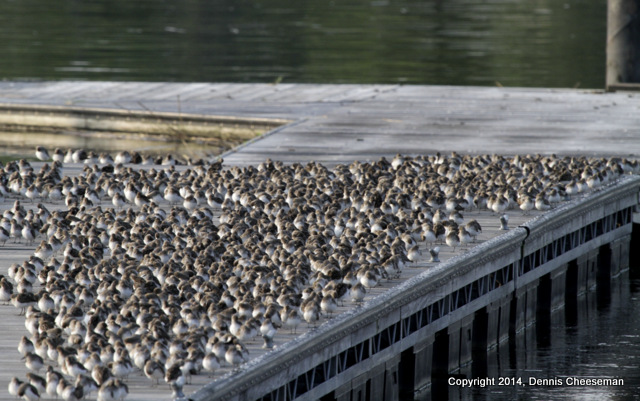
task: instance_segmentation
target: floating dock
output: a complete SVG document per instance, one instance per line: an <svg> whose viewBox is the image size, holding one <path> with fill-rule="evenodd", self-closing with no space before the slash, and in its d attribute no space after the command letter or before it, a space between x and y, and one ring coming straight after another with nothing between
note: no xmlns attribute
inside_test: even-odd
<svg viewBox="0 0 640 401"><path fill-rule="evenodd" d="M344 309L343 313L317 328L298 336L284 337L273 352L254 352L256 357L236 371L215 378L196 377L187 397L196 400L386 399L400 400L428 393L432 378L468 368L474 351L487 352L534 324L539 315L561 308L567 300L577 298L627 271L633 214L637 205L640 179L627 176L618 182L532 219L521 216L510 221L511 230L500 236L485 237L482 243L462 254L449 256L437 265L424 262L398 285L388 284L363 306ZM316 161L330 166L355 160L373 161L399 153L412 155L442 152L517 154L531 153L634 157L640 154L640 122L637 95L568 90L367 85L260 85L73 82L1 82L0 91L0 124L7 128L53 126L61 130L88 128L94 130L117 131L145 130L150 120L161 120L150 129L173 123L174 131L187 121L226 122L240 126L257 127L264 134L223 156L227 166L256 165L269 158L290 163ZM26 332L13 307L3 307L0 312L9 330L1 339L2 355L8 355L0 371L3 384L25 367L16 357L17 340ZM132 378L132 393L127 399L170 399L168 388L139 385L145 378ZM13 246L0 250L4 271L10 263L23 261L34 250ZM494 234L498 234L497 218L484 217ZM101 119L112 121L103 125L92 123ZM14 399L5 392L0 399ZM128 125L119 124L124 115Z"/></svg>
<svg viewBox="0 0 640 401"><path fill-rule="evenodd" d="M177 117L172 124L197 117L232 119L240 121L270 120L281 128L261 130L268 135L224 156L226 165L256 165L268 158L289 162L315 161L328 165L356 160L371 161L397 154L431 154L454 151L467 154L547 154L626 157L640 154L640 130L639 95L635 93L606 93L602 91L561 89L387 85L227 84L189 83L78 82L0 82L0 126L12 127L19 117L22 125L53 126L45 114L61 117L61 109L70 108L68 113L77 119L65 118L57 127L61 130L85 128L85 120L111 112L128 114L132 123L135 116L160 116L167 112ZM104 129L117 131L121 119L117 119ZM34 109L27 115L28 106Z"/></svg>
<svg viewBox="0 0 640 401"><path fill-rule="evenodd" d="M315 332L305 335L249 364L239 372L207 385L190 398L197 400L304 400L332 399L350 401L366 399L393 400L412 399L429 388L432 376L458 372L471 364L473 350L480 348L484 353L516 336L523 334L526 328L536 323L536 317L563 308L567 300L575 301L598 286L608 286L610 280L629 270L629 251L633 214L638 203L640 179L635 176L577 202L569 203L516 228L391 289L360 308L344 313Z"/></svg>

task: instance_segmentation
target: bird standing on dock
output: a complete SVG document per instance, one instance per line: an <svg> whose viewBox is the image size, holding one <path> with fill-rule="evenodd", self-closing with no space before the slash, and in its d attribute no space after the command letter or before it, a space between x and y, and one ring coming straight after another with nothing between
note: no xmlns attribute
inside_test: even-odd
<svg viewBox="0 0 640 401"><path fill-rule="evenodd" d="M445 241L448 246L453 248L453 252L455 252L455 248L460 245L460 241L458 235L458 233L453 231L446 235Z"/></svg>
<svg viewBox="0 0 640 401"><path fill-rule="evenodd" d="M51 159L49 153L45 147L41 146L37 146L35 151L35 155L38 159L42 161L46 161Z"/></svg>
<svg viewBox="0 0 640 401"><path fill-rule="evenodd" d="M277 331L277 329L273 322L270 318L265 317L265 318L260 327L260 332L263 338L264 342L263 347L268 349L273 348L273 339Z"/></svg>
<svg viewBox="0 0 640 401"><path fill-rule="evenodd" d="M30 370L38 372L44 366L44 362L42 358L38 355L34 353L27 353L24 357L26 367Z"/></svg>
<svg viewBox="0 0 640 401"><path fill-rule="evenodd" d="M334 298L333 294L327 294L327 295L323 297L320 303L321 310L330 317L336 311L338 306L337 303L336 299Z"/></svg>
<svg viewBox="0 0 640 401"><path fill-rule="evenodd" d="M21 384L17 391L17 396L22 398L27 401L36 401L40 399L40 395L36 387L29 383L25 383L27 382Z"/></svg>
<svg viewBox="0 0 640 401"><path fill-rule="evenodd" d="M524 212L524 215L528 215L531 210L535 207L535 203L532 198L528 195L522 195L518 200L519 205L520 209Z"/></svg>
<svg viewBox="0 0 640 401"><path fill-rule="evenodd" d="M303 317L306 322L311 325L315 326L317 322L320 318L320 306L319 306L316 298L317 294L313 294L316 296L307 300L301 305L301 309L303 313Z"/></svg>
<svg viewBox="0 0 640 401"><path fill-rule="evenodd" d="M211 352L204 356L204 357L202 361L202 366L205 371L210 373L214 373L216 370L220 368L220 362L217 357L213 352Z"/></svg>
<svg viewBox="0 0 640 401"><path fill-rule="evenodd" d="M476 236L483 232L481 226L477 220L473 219L468 222L465 226L466 229L473 238L474 243L476 240Z"/></svg>
<svg viewBox="0 0 640 401"><path fill-rule="evenodd" d="M458 230L458 236L460 244L463 246L472 242L473 238L470 233L466 230L466 228L461 226Z"/></svg>
<svg viewBox="0 0 640 401"><path fill-rule="evenodd" d="M418 245L415 245L408 250L406 256L409 261L413 262L414 266L416 265L422 254L420 250Z"/></svg>
<svg viewBox="0 0 640 401"><path fill-rule="evenodd" d="M1 277L0 280L0 302L7 303L12 300L13 290L13 284L5 277Z"/></svg>
<svg viewBox="0 0 640 401"><path fill-rule="evenodd" d="M29 292L19 292L21 293L12 294L11 299L11 303L16 307L21 309L20 316L24 315L27 308L30 306L36 305L37 300L34 294Z"/></svg>
<svg viewBox="0 0 640 401"><path fill-rule="evenodd" d="M551 209L551 205L545 196L545 194L541 192L536 196L535 201L535 207L537 210L544 211Z"/></svg>
<svg viewBox="0 0 640 401"><path fill-rule="evenodd" d="M18 397L18 390L20 387L24 382L16 377L14 375L10 381L8 385L8 390L9 394L14 395L12 396Z"/></svg>
<svg viewBox="0 0 640 401"><path fill-rule="evenodd" d="M359 303L363 301L366 295L366 290L365 286L361 283L358 282L350 288L350 295L353 302Z"/></svg>

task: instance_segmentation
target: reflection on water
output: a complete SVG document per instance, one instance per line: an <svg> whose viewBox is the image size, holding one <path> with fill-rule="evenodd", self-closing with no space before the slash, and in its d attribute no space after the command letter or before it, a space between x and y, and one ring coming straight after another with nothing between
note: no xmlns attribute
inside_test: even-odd
<svg viewBox="0 0 640 401"><path fill-rule="evenodd" d="M587 297L581 297L576 305L569 305L551 315L549 328L530 327L510 344L505 344L489 354L485 364L473 366L466 374L467 378L482 377L521 378L524 386L492 386L461 389L449 386L434 399L503 401L512 400L640 400L640 299L640 279L623 274L620 278L611 281L612 289L609 293L590 292ZM619 378L624 380L624 386L568 386L567 380L574 377L587 378ZM529 378L562 380L562 385L529 385Z"/></svg>
<svg viewBox="0 0 640 401"><path fill-rule="evenodd" d="M187 0L91 1L60 2L45 0L0 0L0 78L166 81L243 82L388 83L521 86L602 88L604 84L605 58L606 1L578 0L425 0L417 1L357 0L335 1L242 0L224 1Z"/></svg>
<svg viewBox="0 0 640 401"><path fill-rule="evenodd" d="M129 151L135 150L143 154L156 155L170 154L181 159L210 159L240 144L242 140L235 141L231 140L210 140L170 141L163 137L156 137L129 135L116 133L82 132L42 133L28 132L0 132L0 155L4 160L20 158L34 158L36 144L49 149L50 153L56 148L67 149L80 149L91 150L97 153L105 152L113 154L125 150Z"/></svg>

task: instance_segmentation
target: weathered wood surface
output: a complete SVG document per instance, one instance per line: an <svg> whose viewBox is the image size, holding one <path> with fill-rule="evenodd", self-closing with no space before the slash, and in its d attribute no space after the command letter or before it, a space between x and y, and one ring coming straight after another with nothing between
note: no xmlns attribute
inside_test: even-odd
<svg viewBox="0 0 640 401"><path fill-rule="evenodd" d="M370 160L399 153L412 154L456 151L468 153L495 153L508 154L545 153L630 156L640 154L640 97L634 93L611 93L566 89L375 85L242 84L98 82L4 82L0 83L0 103L64 106L241 117L287 119L293 122L225 157L225 163L238 165L261 162L268 157L290 162L314 160L326 163L349 162L355 159Z"/></svg>

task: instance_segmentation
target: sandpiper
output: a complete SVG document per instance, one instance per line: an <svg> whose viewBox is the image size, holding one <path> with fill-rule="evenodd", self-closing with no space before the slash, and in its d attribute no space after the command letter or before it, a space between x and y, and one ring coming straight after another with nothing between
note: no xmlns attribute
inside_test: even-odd
<svg viewBox="0 0 640 401"><path fill-rule="evenodd" d="M283 325L290 328L293 334L295 335L297 327L301 322L303 318L300 312L297 307L285 307L282 312L286 314L284 319L282 319Z"/></svg>
<svg viewBox="0 0 640 401"><path fill-rule="evenodd" d="M14 376L10 381L8 385L8 390L9 394L14 395L12 396L18 397L18 390L20 386L25 382L21 380Z"/></svg>
<svg viewBox="0 0 640 401"><path fill-rule="evenodd" d="M37 300L34 294L29 292L22 292L11 295L11 303L16 307L21 309L20 315L24 315L27 307L32 305L36 305Z"/></svg>
<svg viewBox="0 0 640 401"><path fill-rule="evenodd" d="M406 256L409 261L413 262L414 266L415 266L417 262L420 258L422 254L421 250L420 250L418 245L415 245L408 250Z"/></svg>
<svg viewBox="0 0 640 401"><path fill-rule="evenodd" d="M118 379L111 379L101 385L98 391L97 401L111 401L122 400L128 395L129 391L127 384L122 381Z"/></svg>
<svg viewBox="0 0 640 401"><path fill-rule="evenodd" d="M467 231L465 227L459 227L458 234L459 241L462 246L464 246L467 244L471 243L473 239L472 235Z"/></svg>
<svg viewBox="0 0 640 401"><path fill-rule="evenodd" d="M29 383L36 389L38 394L44 394L46 390L46 381L43 377L36 374L32 372L27 372L26 377Z"/></svg>
<svg viewBox="0 0 640 401"><path fill-rule="evenodd" d="M237 367L246 361L244 353L242 347L238 344L228 348L225 354L225 360L234 367Z"/></svg>
<svg viewBox="0 0 640 401"><path fill-rule="evenodd" d="M481 226L477 220L473 219L468 222L465 226L466 229L473 238L474 242L476 239L477 235L479 235L482 231L482 230Z"/></svg>
<svg viewBox="0 0 640 401"><path fill-rule="evenodd" d="M165 371L163 365L152 359L148 359L144 365L143 371L145 375L151 380L155 380L155 384L157 385L159 384L159 380L165 376Z"/></svg>
<svg viewBox="0 0 640 401"><path fill-rule="evenodd" d="M447 245L453 248L453 252L455 252L455 248L460 245L460 240L457 232L451 232L446 236L445 241Z"/></svg>
<svg viewBox="0 0 640 401"><path fill-rule="evenodd" d="M535 201L535 206L537 210L545 211L550 209L551 205L547 199L546 200L545 194L541 192L536 196Z"/></svg>
<svg viewBox="0 0 640 401"><path fill-rule="evenodd" d="M55 148L52 156L52 160L60 162L63 162L65 157L65 154L63 150L59 148Z"/></svg>
<svg viewBox="0 0 640 401"><path fill-rule="evenodd" d="M49 153L46 148L45 148L42 146L37 146L35 152L36 157L40 160L42 161L46 161L51 159Z"/></svg>
<svg viewBox="0 0 640 401"><path fill-rule="evenodd" d="M519 206L521 210L523 210L524 214L526 215L535 207L535 203L531 197L529 195L523 194L518 200Z"/></svg>
<svg viewBox="0 0 640 401"><path fill-rule="evenodd" d="M268 349L273 348L273 339L277 331L277 329L275 325L271 319L265 316L265 318L260 327L260 332L263 338L264 342L263 347Z"/></svg>
<svg viewBox="0 0 640 401"><path fill-rule="evenodd" d="M353 302L359 303L363 301L366 295L366 289L363 284L359 283L356 283L356 284L352 286L350 290L350 295Z"/></svg>
<svg viewBox="0 0 640 401"><path fill-rule="evenodd" d="M333 295L334 294L329 294L321 298L320 306L322 311L330 316L336 311L338 306L336 300Z"/></svg>
<svg viewBox="0 0 640 401"><path fill-rule="evenodd" d="M212 352L211 352L204 356L204 357L202 361L202 366L204 370L210 373L214 373L216 370L220 368L220 362L216 355Z"/></svg>
<svg viewBox="0 0 640 401"><path fill-rule="evenodd" d="M16 396L21 397L27 401L35 401L40 399L40 395L36 387L29 383L22 383L19 387Z"/></svg>
<svg viewBox="0 0 640 401"><path fill-rule="evenodd" d="M34 353L29 352L24 356L25 362L26 367L31 370L34 371L38 372L44 366L44 362L43 358L38 355Z"/></svg>

